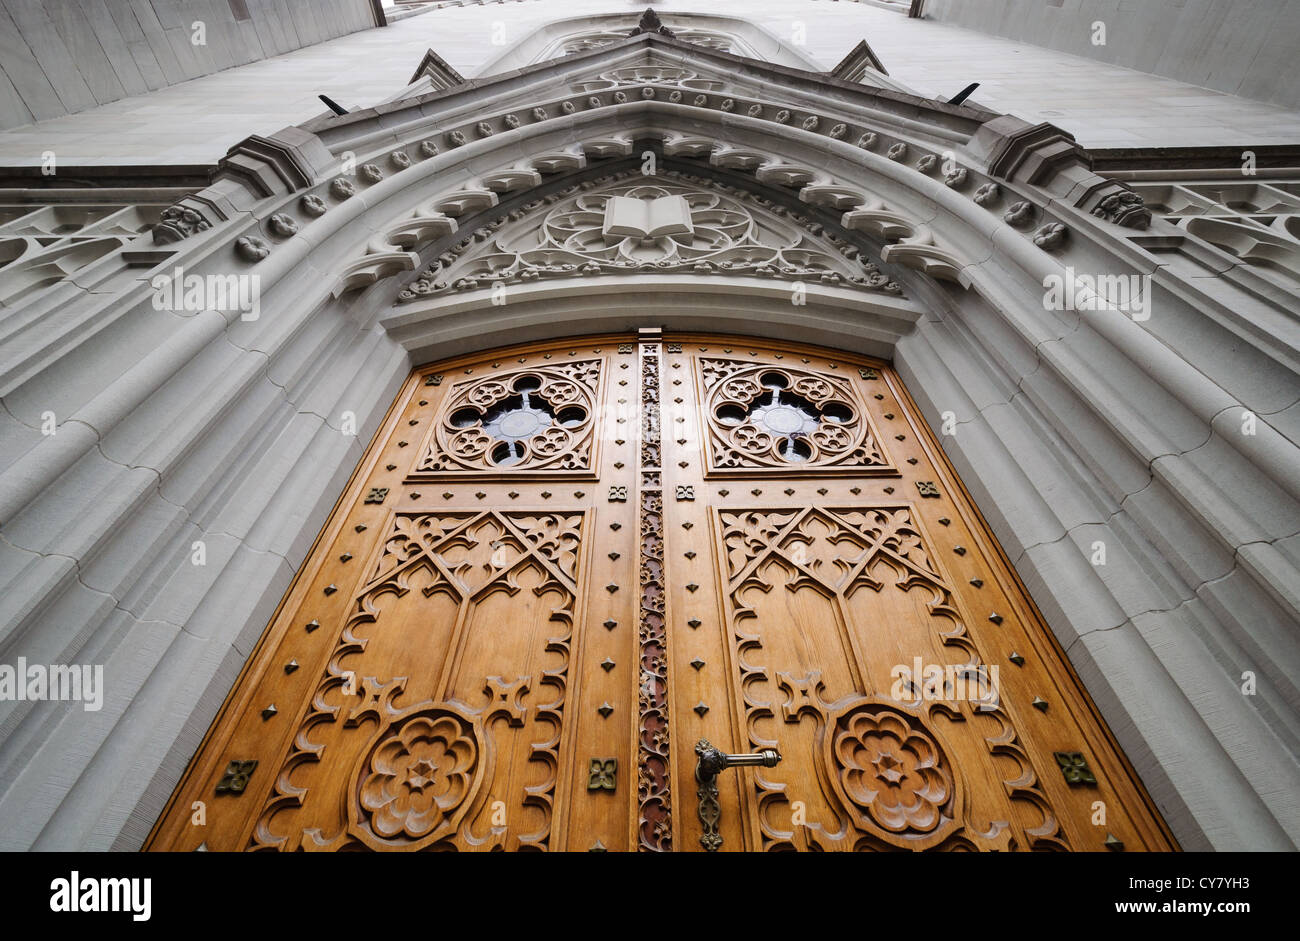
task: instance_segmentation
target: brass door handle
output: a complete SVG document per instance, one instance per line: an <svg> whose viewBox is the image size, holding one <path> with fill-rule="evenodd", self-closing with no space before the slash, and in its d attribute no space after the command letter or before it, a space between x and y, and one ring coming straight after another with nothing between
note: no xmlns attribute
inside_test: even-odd
<svg viewBox="0 0 1300 941"><path fill-rule="evenodd" d="M755 753L739 754L726 754L704 739L696 743L697 764L695 774L699 804L698 813L703 829L700 842L707 852L716 852L724 841L718 832L721 811L716 780L718 774L727 768L741 766L754 766L775 767L783 758L776 749L763 749Z"/></svg>

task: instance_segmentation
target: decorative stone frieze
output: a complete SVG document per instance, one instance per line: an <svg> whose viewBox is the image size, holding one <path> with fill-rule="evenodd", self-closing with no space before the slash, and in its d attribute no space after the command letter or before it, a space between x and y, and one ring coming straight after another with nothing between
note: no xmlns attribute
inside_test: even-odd
<svg viewBox="0 0 1300 941"><path fill-rule="evenodd" d="M897 294L902 289L850 246L825 243L788 211L716 184L705 187L702 179L660 174L651 183L637 171L608 179L595 188L572 187L540 201L542 206L516 224L480 229L449 250L398 295L401 302L446 293L546 278L628 274L711 273L832 284Z"/></svg>

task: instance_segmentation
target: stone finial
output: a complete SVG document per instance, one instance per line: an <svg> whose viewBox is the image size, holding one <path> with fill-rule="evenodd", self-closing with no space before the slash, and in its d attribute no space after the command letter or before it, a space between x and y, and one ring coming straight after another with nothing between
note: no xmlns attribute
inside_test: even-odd
<svg viewBox="0 0 1300 941"><path fill-rule="evenodd" d="M465 83L466 79L454 68L430 48L425 54L408 83L412 84L424 77L429 77L431 87L437 90L442 90L452 88Z"/></svg>
<svg viewBox="0 0 1300 941"><path fill-rule="evenodd" d="M240 186L257 199L265 198L303 190L317 182L333 163L335 159L318 137L297 127L289 127L269 136L251 135L233 146L219 162L212 176L213 183L228 180Z"/></svg>
<svg viewBox="0 0 1300 941"><path fill-rule="evenodd" d="M652 8L647 7L637 25L629 34L629 37L649 33L655 33L675 38L675 33L662 23L657 14Z"/></svg>

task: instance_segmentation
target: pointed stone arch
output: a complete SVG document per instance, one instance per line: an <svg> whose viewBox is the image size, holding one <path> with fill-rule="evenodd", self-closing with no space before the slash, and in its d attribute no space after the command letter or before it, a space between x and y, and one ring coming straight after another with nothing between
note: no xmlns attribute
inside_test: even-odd
<svg viewBox="0 0 1300 941"><path fill-rule="evenodd" d="M1036 282L1062 266L1045 252L1061 248L1070 231L1048 186L1017 186L997 174L1027 166L1031 178L1071 192L1082 208L1122 188L1084 170L1082 153L1061 135L1010 123L1003 134L985 112L942 106L909 97L814 76L833 95L817 95L811 83L772 100L773 67L752 63L739 84L716 60L721 54L651 33L530 70L545 78L546 98L506 94L495 108L466 113L461 123L427 117L425 109L442 104L454 115L459 94L435 94L393 103L382 113L349 115L315 124L316 144L328 144L328 153L359 164L356 174L323 179L272 217L304 228L318 240L356 213L329 211L359 192L371 218L384 206L392 207L365 250L343 264L335 293L414 268L424 236L448 235L463 215L526 188L630 154L636 142L658 141L664 157L740 175L819 210L836 210L840 227L874 239L881 258L983 290L974 262L995 230L1008 232L1006 251ZM214 225L223 214L221 193L204 191L183 205ZM261 180L231 157L214 189L242 174ZM690 63L692 78L673 78L668 62ZM264 230L246 233L272 252L276 242ZM997 159L978 166L992 146ZM556 99L556 86L572 90ZM1008 236L1019 229L1023 245ZM327 170L328 155L316 169Z"/></svg>
<svg viewBox="0 0 1300 941"><path fill-rule="evenodd" d="M553 58L599 48L627 37L646 15L643 11L634 9L629 11L569 17L547 23L510 46L484 66L484 74L494 74ZM713 13L676 11L659 14L647 7L646 12L654 13L656 25L647 31L657 31L660 25L681 41L745 57L756 58L798 68L816 69L816 62L761 27L737 17Z"/></svg>

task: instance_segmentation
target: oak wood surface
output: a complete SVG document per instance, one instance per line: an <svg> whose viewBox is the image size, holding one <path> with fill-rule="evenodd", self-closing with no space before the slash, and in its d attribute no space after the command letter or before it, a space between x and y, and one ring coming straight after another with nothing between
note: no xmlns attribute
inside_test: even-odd
<svg viewBox="0 0 1300 941"><path fill-rule="evenodd" d="M701 850L694 745L702 738L731 753L775 746L783 757L777 767L728 769L718 776L722 850L1080 850L1175 848L1173 838L889 365L846 354L738 337L644 333L532 344L419 368L409 378L149 838L148 850ZM256 760L241 792L236 771ZM920 665L913 688L899 674Z"/></svg>

